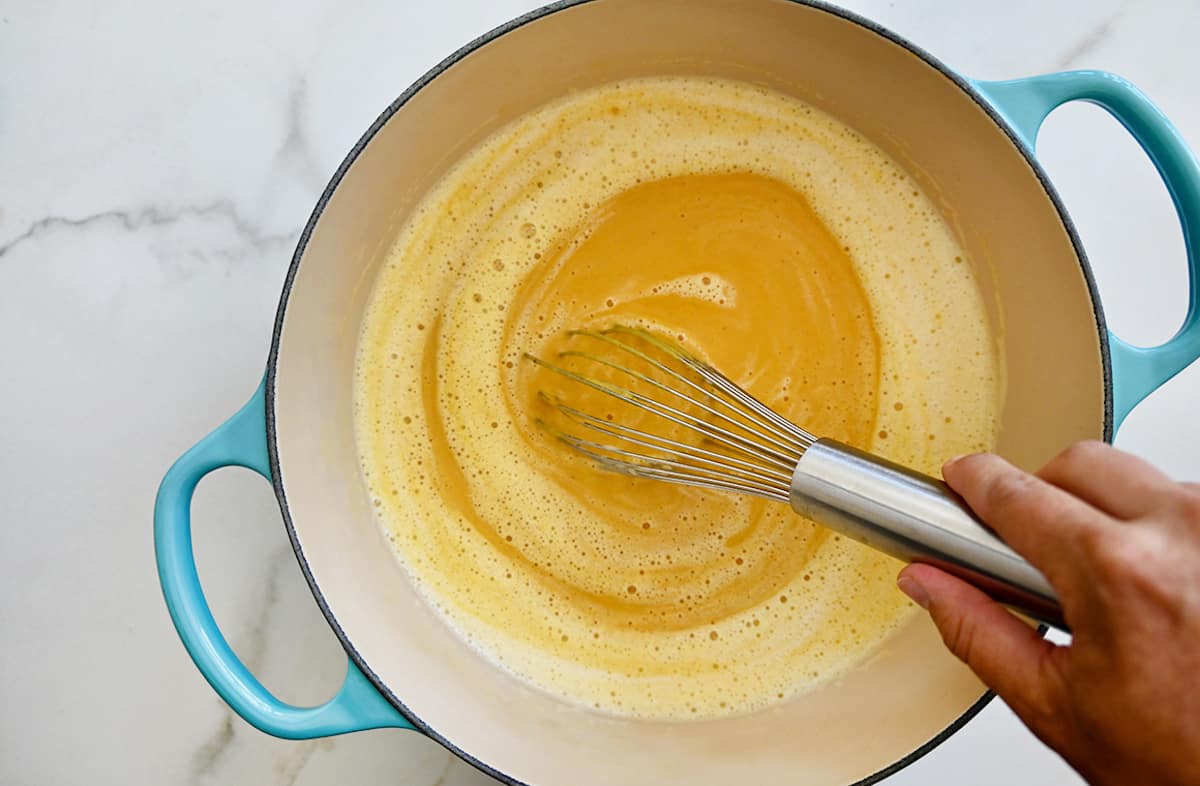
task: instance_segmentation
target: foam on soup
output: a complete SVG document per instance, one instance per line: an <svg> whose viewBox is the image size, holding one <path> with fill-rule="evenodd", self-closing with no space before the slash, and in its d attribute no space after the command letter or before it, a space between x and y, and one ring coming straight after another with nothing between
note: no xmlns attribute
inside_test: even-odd
<svg viewBox="0 0 1200 786"><path fill-rule="evenodd" d="M504 669L556 695L603 710L652 720L709 717L754 710L800 694L858 664L913 612L893 583L898 563L796 516L785 504L602 473L535 426L538 389L554 384L521 359L524 352L550 357L566 346L565 329L638 325L680 341L785 416L805 427L932 473L950 455L992 447L1003 390L1002 365L970 264L932 202L906 173L876 146L828 115L785 95L740 82L674 77L620 82L571 95L510 123L464 157L421 202L403 227L372 291L359 342L355 401L356 433L363 473L381 525L419 590L464 639Z"/></svg>

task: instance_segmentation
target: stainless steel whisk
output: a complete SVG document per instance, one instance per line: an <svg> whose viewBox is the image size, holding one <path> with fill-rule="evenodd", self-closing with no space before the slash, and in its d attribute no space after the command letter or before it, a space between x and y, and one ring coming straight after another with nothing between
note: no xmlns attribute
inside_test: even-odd
<svg viewBox="0 0 1200 786"><path fill-rule="evenodd" d="M538 397L593 439L566 431L542 419L538 422L563 442L612 472L686 485L737 492L788 503L801 515L904 561L931 563L974 584L996 599L1049 624L1065 629L1056 595L1044 576L986 527L942 481L830 439L817 437L782 417L713 368L660 336L637 328L616 326L601 331L572 331L570 335L588 349L560 352L556 364L527 354L529 360L571 381L598 391L650 415L656 426L676 425L675 437L622 423L616 414L603 415L582 411L563 398L540 391Z"/></svg>

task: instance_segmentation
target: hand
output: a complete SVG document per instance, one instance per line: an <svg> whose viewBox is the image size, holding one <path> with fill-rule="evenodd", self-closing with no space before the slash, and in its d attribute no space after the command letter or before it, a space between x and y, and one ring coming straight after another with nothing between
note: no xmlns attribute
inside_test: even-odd
<svg viewBox="0 0 1200 786"><path fill-rule="evenodd" d="M1175 483L1145 462L1102 443L1088 441L1071 446L1032 476L992 454L978 454L950 461L942 468L946 481L1008 544L1041 570L1057 592L1073 638L1067 647L1044 641L1032 627L976 589L929 565L909 565L899 575L898 586L930 613L948 648L994 690L1039 738L1058 752L1094 786L1148 784L1200 784L1200 485Z"/></svg>

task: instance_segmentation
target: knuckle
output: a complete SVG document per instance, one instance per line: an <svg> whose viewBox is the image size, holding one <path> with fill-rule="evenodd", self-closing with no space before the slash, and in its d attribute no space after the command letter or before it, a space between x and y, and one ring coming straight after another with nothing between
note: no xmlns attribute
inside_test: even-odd
<svg viewBox="0 0 1200 786"><path fill-rule="evenodd" d="M969 665L971 664L975 645L975 636L973 626L969 624L967 618L961 615L954 615L950 616L943 616L938 625L944 642L947 648L961 660Z"/></svg>
<svg viewBox="0 0 1200 786"><path fill-rule="evenodd" d="M1070 444L1042 466L1036 473L1037 477L1056 486L1063 481L1089 474L1089 469L1102 459L1102 455L1107 447L1104 443L1093 440L1085 440Z"/></svg>
<svg viewBox="0 0 1200 786"><path fill-rule="evenodd" d="M1033 688L1019 696L1007 700L1021 719L1032 729L1038 733L1058 737L1063 730L1064 710L1061 692L1053 675L1045 673L1049 670L1043 667Z"/></svg>
<svg viewBox="0 0 1200 786"><path fill-rule="evenodd" d="M1178 594L1178 590L1172 578L1173 572L1170 568L1170 559L1162 544L1158 543L1154 537L1131 537L1125 557L1125 570L1124 579L1135 594L1161 604L1173 605L1174 601Z"/></svg>
<svg viewBox="0 0 1200 786"><path fill-rule="evenodd" d="M1057 463L1070 465L1089 460L1095 453L1099 443L1091 440L1086 440L1073 443L1061 451L1055 459Z"/></svg>
<svg viewBox="0 0 1200 786"><path fill-rule="evenodd" d="M1084 537L1082 546L1098 577L1102 580L1115 583L1134 596L1169 601L1175 594L1168 569L1169 559L1158 539L1149 533L1129 532L1117 534L1095 530Z"/></svg>
<svg viewBox="0 0 1200 786"><path fill-rule="evenodd" d="M1126 538L1098 529L1088 529L1080 532L1076 543L1079 549L1100 575L1122 578L1133 568L1131 554L1125 545Z"/></svg>
<svg viewBox="0 0 1200 786"><path fill-rule="evenodd" d="M1120 550L1115 547L1113 534L1100 528L1086 527L1079 530L1074 538L1076 548L1082 555L1093 561L1105 561L1120 558Z"/></svg>
<svg viewBox="0 0 1200 786"><path fill-rule="evenodd" d="M1019 472L1012 472L1001 475L994 479L987 489L985 496L986 505L991 511L1009 510L1020 505L1023 499L1034 486L1036 482L1032 476Z"/></svg>
<svg viewBox="0 0 1200 786"><path fill-rule="evenodd" d="M1200 484L1181 484L1177 502L1179 513L1186 521L1196 524L1200 524Z"/></svg>

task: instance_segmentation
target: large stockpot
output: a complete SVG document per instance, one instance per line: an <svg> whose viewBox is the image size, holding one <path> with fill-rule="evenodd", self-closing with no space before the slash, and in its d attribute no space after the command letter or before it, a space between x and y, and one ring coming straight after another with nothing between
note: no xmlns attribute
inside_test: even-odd
<svg viewBox="0 0 1200 786"><path fill-rule="evenodd" d="M1075 439L1108 438L1134 404L1200 355L1196 260L1200 222L1200 169L1170 124L1137 89L1111 75L1091 70L987 84L968 80L887 30L835 8L785 0L587 0L549 6L503 26L450 56L399 97L364 135L339 168L307 223L284 284L265 379L246 407L179 459L162 481L155 512L156 550L164 595L183 642L212 687L249 723L279 737L308 738L378 727L416 728L503 781L533 784L844 784L873 782L914 760L964 724L990 697L975 677L946 653L929 621L920 614L866 662L838 680L780 706L740 717L687 723L641 722L591 712L525 686L467 647L419 597L374 521L354 448L351 402L355 345L362 312L375 272L410 210L448 167L490 133L521 114L570 91L628 77L671 74L713 75L760 83L815 104L869 137L904 166L941 205L973 264L1003 350L1008 384L996 450L1022 466L1034 467ZM1076 99L1097 102L1116 116L1151 155L1176 202L1189 252L1191 307L1180 333L1159 348L1136 349L1109 335L1089 269L1069 219L1032 152L1038 126L1053 107ZM350 659L345 685L330 702L312 709L279 702L243 667L221 636L203 598L191 553L189 507L195 485L208 471L231 464L251 467L272 482L302 571Z"/></svg>

